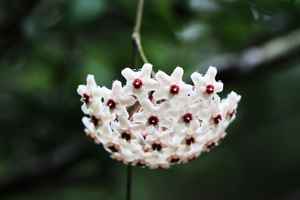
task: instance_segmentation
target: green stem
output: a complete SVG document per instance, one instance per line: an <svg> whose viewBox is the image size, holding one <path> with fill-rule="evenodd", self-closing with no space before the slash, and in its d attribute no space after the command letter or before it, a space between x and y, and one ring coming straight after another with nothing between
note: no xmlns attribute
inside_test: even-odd
<svg viewBox="0 0 300 200"><path fill-rule="evenodd" d="M141 33L140 35L141 29L143 15L144 1L145 0L139 0L137 8L136 19L134 29L132 34L132 38L138 52L140 56L144 63L148 63L149 62L147 58L143 49L143 47L141 41Z"/></svg>
<svg viewBox="0 0 300 200"><path fill-rule="evenodd" d="M131 193L132 189L131 191L132 185L132 167L133 166L129 165L127 167L127 185L126 189L127 187L126 192L126 200L131 200Z"/></svg>
<svg viewBox="0 0 300 200"><path fill-rule="evenodd" d="M138 52L140 56L143 61L143 62L148 63L148 61L143 50L140 39L140 32L142 21L143 12L144 0L139 0L137 9L136 20L133 33L132 36L133 43L132 54L132 65L135 66L137 61L137 54ZM127 167L126 180L127 178L126 189L126 200L131 200L132 188L132 167L133 166L129 165ZM132 112L136 112L134 108ZM135 106L138 107L138 106L139 105Z"/></svg>

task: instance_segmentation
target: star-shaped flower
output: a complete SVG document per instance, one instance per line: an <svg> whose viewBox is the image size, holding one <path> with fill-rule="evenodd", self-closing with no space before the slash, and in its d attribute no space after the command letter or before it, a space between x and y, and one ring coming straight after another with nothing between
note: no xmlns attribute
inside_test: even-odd
<svg viewBox="0 0 300 200"><path fill-rule="evenodd" d="M225 113L224 114L229 120L233 120L236 114L236 110L239 102L241 98L241 96L236 93L232 91L227 97L226 99L222 101L222 103L223 109Z"/></svg>
<svg viewBox="0 0 300 200"><path fill-rule="evenodd" d="M102 89L102 95L104 104L109 108L112 112L116 110L120 110L125 107L128 106L130 106L134 104L135 100L134 98L126 93L122 87L122 85L120 81L114 81L112 85L112 89L111 90L104 87Z"/></svg>
<svg viewBox="0 0 300 200"><path fill-rule="evenodd" d="M82 106L82 111L86 114L88 114L88 107L91 103L93 100L93 98L95 98L99 97L101 88L98 86L97 85L94 76L89 74L87 77L86 81L86 85L79 85L77 89L77 93L81 96L81 100L84 104Z"/></svg>
<svg viewBox="0 0 300 200"><path fill-rule="evenodd" d="M180 67L176 67L170 76L165 73L166 72L160 71L157 72L155 77L158 81L160 85L160 86L153 96L155 100L168 99L172 99L176 97L180 97L176 99L178 99L181 97L185 97L192 88L191 85L186 84L182 81L183 73L184 73L182 68Z"/></svg>
<svg viewBox="0 0 300 200"><path fill-rule="evenodd" d="M215 78L217 73L217 69L214 67L209 67L206 74L203 76L199 73L198 72L194 72L191 76L191 78L195 86L196 90L200 91L201 93L207 95L205 96L210 96L213 94L215 94L221 92L223 89L223 83L220 81L216 81Z"/></svg>
<svg viewBox="0 0 300 200"><path fill-rule="evenodd" d="M139 96L144 95L142 96L147 96L149 92L157 87L157 81L151 78L152 69L152 65L148 63L147 63L145 64L144 64L140 71L133 71L133 70L129 68L125 68L121 73L126 80L126 84L125 89L126 90L128 94L134 94Z"/></svg>
<svg viewBox="0 0 300 200"><path fill-rule="evenodd" d="M144 109L140 112L135 113L133 116L133 121L137 123L144 125L142 126L155 127L166 127L166 128L170 126L170 122L168 118L168 113L167 115L168 110L165 108L168 106L167 104L157 105L156 106L151 103L149 99L145 99L145 100L140 102L143 108Z"/></svg>

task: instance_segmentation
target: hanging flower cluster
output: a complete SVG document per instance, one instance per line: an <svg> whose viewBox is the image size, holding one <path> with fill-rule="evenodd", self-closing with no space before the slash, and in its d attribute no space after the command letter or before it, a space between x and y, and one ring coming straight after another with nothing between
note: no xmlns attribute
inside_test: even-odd
<svg viewBox="0 0 300 200"><path fill-rule="evenodd" d="M238 103L241 97L233 91L225 99L221 99L217 94L223 90L223 83L215 80L217 69L211 66L205 75L195 72L191 76L193 86L182 81L183 69L177 66L170 76L160 70L153 76L151 64L144 64L141 70L137 71L127 68L121 72L126 81L126 85L122 86L121 81L114 81L111 89L97 85L93 75L87 75L87 85L79 85L78 92L83 103L82 110L85 115L82 120L85 127L85 133L97 143L102 145L111 155L111 157L126 164L141 166L147 166L152 169L159 168L167 168L174 164L186 163L197 158L203 152L208 152L220 142L225 136L227 126L234 120Z"/></svg>

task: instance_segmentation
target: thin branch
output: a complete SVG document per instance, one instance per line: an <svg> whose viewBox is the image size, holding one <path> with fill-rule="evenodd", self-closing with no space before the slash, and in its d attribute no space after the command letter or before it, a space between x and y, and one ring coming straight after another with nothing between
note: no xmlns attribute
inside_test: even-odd
<svg viewBox="0 0 300 200"><path fill-rule="evenodd" d="M148 61L144 53L141 42L140 37L140 32L142 21L143 14L144 0L139 0L137 9L136 20L132 36L133 43L132 54L132 64L135 65L136 61L137 53L139 53L139 54L142 59L144 63L148 63ZM127 167L126 180L127 178L126 189L126 200L131 200L132 186L132 166L128 165ZM129 114L129 119L131 119L131 118L136 111L140 108L140 104L136 103L130 111Z"/></svg>
<svg viewBox="0 0 300 200"><path fill-rule="evenodd" d="M137 7L136 19L134 28L134 32L135 32L139 33L141 29L142 20L143 14L144 0L139 0Z"/></svg>
<svg viewBox="0 0 300 200"><path fill-rule="evenodd" d="M137 48L139 54L144 63L148 63L149 62L144 52L143 47L141 41L141 33L140 35L141 29L143 15L144 1L145 0L139 0L137 8L136 19L134 29L132 35L132 39L136 48Z"/></svg>
<svg viewBox="0 0 300 200"><path fill-rule="evenodd" d="M145 55L141 42L141 38L140 34L142 22L143 15L144 1L145 0L139 0L138 3L137 9L136 18L134 29L132 35L133 45L133 49L132 64L135 65L136 63L136 56L138 52L140 56L144 63L148 63L149 62L146 56ZM126 193L126 200L131 200L132 184L132 170L133 172L132 166L128 165L127 167L127 171L126 176L127 176ZM136 103L133 107L129 114L129 119L131 119L132 115L137 111L139 110L140 106L140 104Z"/></svg>
<svg viewBox="0 0 300 200"><path fill-rule="evenodd" d="M291 62L299 60L300 50L300 29L292 32L286 35L271 40L266 42L262 45L248 48L243 51L239 53L226 54L218 56L211 60L206 61L202 64L209 65L214 65L218 67L220 72L220 79L227 81L233 81L239 80L244 77L251 75L256 72L261 71L273 70L275 68Z"/></svg>

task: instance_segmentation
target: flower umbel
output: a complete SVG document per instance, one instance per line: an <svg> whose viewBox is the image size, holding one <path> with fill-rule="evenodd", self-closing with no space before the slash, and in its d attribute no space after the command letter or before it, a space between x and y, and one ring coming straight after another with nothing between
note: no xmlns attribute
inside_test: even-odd
<svg viewBox="0 0 300 200"><path fill-rule="evenodd" d="M203 152L207 152L219 144L226 134L226 128L235 118L238 103L242 97L234 92L230 93L227 98L221 99L217 94L223 90L223 82L214 80L217 72L215 67L210 67L205 75L196 72L191 75L193 85L185 83L182 79L183 73L183 69L177 66L170 76L161 71L157 72L152 78L151 74L152 70L152 64L146 63L139 72L127 68L121 71L127 82L123 87L120 81L115 81L111 90L105 87L101 87L97 85L92 75L88 75L86 85L80 85L77 90L83 103L82 110L86 115L82 120L85 127L86 134L90 137L98 144L102 144L106 150L110 153L112 158L129 165L146 166L152 169L161 168L169 168L171 165L183 163L196 159Z"/></svg>

